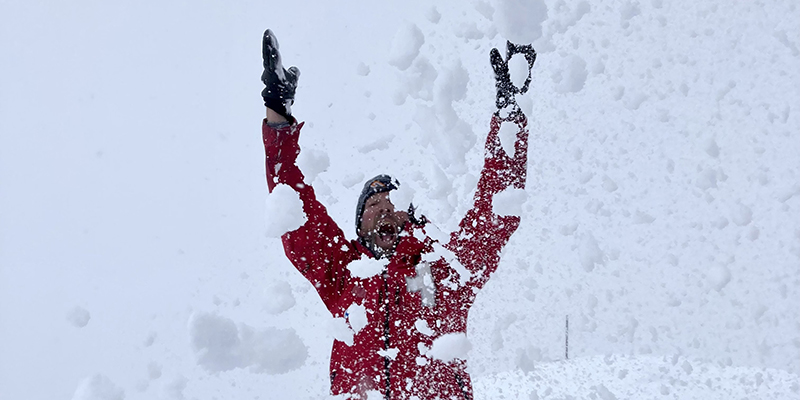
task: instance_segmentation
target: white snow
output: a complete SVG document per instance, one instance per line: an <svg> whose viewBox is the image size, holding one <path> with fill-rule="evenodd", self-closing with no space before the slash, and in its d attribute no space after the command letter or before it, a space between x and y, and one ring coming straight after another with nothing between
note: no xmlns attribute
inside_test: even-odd
<svg viewBox="0 0 800 400"><path fill-rule="evenodd" d="M255 373L279 374L288 372L303 365L308 355L307 348L293 329L268 328L257 331L246 324L235 324L233 320L213 313L194 313L189 322L189 333L191 344L197 359L197 364L210 372L228 371L237 368L248 368Z"/></svg>
<svg viewBox="0 0 800 400"><path fill-rule="evenodd" d="M495 0L495 21L500 34L506 39L519 44L532 43L541 37L542 33L542 23L547 20L548 14L548 8L546 3L542 0Z"/></svg>
<svg viewBox="0 0 800 400"><path fill-rule="evenodd" d="M633 0L614 1L490 0L436 3L415 0L374 2L285 2L280 12L298 17L263 20L275 11L265 2L196 3L143 1L137 2L1 2L0 50L4 56L0 106L0 399L68 399L77 393L135 400L182 398L329 398L329 358L332 336L352 343L352 330L344 319L334 321L311 283L287 259L279 235L304 223L298 202L267 195L261 134L260 34L269 26L280 39L284 65L302 69L293 113L306 124L300 137L300 163L321 204L349 239L354 239L355 202L365 179L384 172L397 177L431 223L425 230L445 243L473 202L495 97L489 50L532 40L538 54L529 93L516 97L530 128L527 198L521 206L521 225L501 253L501 263L470 308L468 366L479 398L598 399L609 398L798 399L800 300L800 89L800 8L792 2L753 2ZM437 248L458 272L442 284L461 284L476 277ZM265 199L271 197L279 210L266 217L275 231L265 238ZM203 329L185 322L204 313L217 316ZM514 60L514 80L521 80L522 60ZM197 351L194 344L201 336L209 340ZM567 332L570 360L564 361Z"/></svg>
<svg viewBox="0 0 800 400"><path fill-rule="evenodd" d="M264 308L269 314L276 315L288 310L296 304L296 301L293 295L291 286L288 282L281 280L274 281L264 290Z"/></svg>
<svg viewBox="0 0 800 400"><path fill-rule="evenodd" d="M389 63L400 70L406 70L419 54L421 46L425 43L425 38L421 30L414 24L410 23L406 23L397 31L392 42L389 59Z"/></svg>
<svg viewBox="0 0 800 400"><path fill-rule="evenodd" d="M451 333L442 335L434 340L431 347L427 352L426 355L433 358L448 362L457 359L466 359L469 352L472 346L465 333Z"/></svg>
<svg viewBox="0 0 800 400"><path fill-rule="evenodd" d="M366 308L362 305L353 303L347 309L346 313L347 317L347 321L354 332L354 333L358 333L368 324L367 313Z"/></svg>
<svg viewBox="0 0 800 400"><path fill-rule="evenodd" d="M73 326L78 328L82 328L86 326L90 320L90 315L89 311L82 307L76 305L67 315L67 319Z"/></svg>
<svg viewBox="0 0 800 400"><path fill-rule="evenodd" d="M527 199L527 192L523 189L517 189L510 187L494 195L493 202L493 213L500 215L512 215L519 216L523 214L523 207Z"/></svg>
<svg viewBox="0 0 800 400"><path fill-rule="evenodd" d="M279 237L288 232L295 230L304 224L307 220L298 193L287 185L279 184L274 189L267 197L265 210L266 220L266 235L269 237Z"/></svg>
<svg viewBox="0 0 800 400"><path fill-rule="evenodd" d="M97 374L84 379L78 386L71 400L121 400L125 399L125 391L114 383L107 377L101 374Z"/></svg>
<svg viewBox="0 0 800 400"><path fill-rule="evenodd" d="M358 278L365 279L372 277L382 272L385 268L385 260L382 261L364 256L360 259L354 261L347 265L347 269L351 272L352 275Z"/></svg>

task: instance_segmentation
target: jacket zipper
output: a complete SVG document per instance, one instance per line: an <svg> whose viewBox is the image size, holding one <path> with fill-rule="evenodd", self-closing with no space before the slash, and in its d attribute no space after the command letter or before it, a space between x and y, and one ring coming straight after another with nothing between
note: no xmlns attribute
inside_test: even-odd
<svg viewBox="0 0 800 400"><path fill-rule="evenodd" d="M387 273L385 270L383 274L383 290L379 298L384 308L384 346L385 344L384 350L388 350L390 345L390 340L389 336L390 332L390 320L388 294L388 286ZM391 400L391 389L390 380L391 376L390 371L390 361L388 356L384 356L384 366L386 382L385 400Z"/></svg>

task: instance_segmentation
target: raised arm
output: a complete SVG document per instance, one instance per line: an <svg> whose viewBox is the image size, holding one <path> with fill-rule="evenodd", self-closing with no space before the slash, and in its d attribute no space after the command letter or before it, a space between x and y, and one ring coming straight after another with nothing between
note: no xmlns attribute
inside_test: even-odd
<svg viewBox="0 0 800 400"><path fill-rule="evenodd" d="M276 38L271 31L266 30L263 43L264 71L262 78L266 87L262 93L267 110L267 116L262 123L262 134L266 157L266 173L268 188L271 193L278 184L284 184L296 191L303 205L307 220L301 227L282 236L285 253L294 266L312 283L329 310L336 304L349 277L349 271L344 267L352 260L359 257L358 249L346 240L342 231L330 217L325 208L316 198L313 188L304 182L304 176L295 163L300 151L298 140L303 123L298 124L292 116L291 111L299 71L295 66L286 71L282 66Z"/></svg>
<svg viewBox="0 0 800 400"><path fill-rule="evenodd" d="M493 49L490 57L496 79L498 111L493 114L485 146L484 164L474 198L474 204L459 224L459 229L451 235L451 239L446 247L455 253L458 259L472 274L469 285L478 289L482 287L496 269L500 259L500 252L520 223L520 216L495 214L493 210L493 201L496 194L510 188L524 189L526 181L528 140L527 119L516 104L513 96L517 93L526 93L530 80L530 72L523 88L516 88L511 82L507 62L513 54L522 53L526 58L531 69L535 60L535 53L531 46L517 46L508 42L508 58L504 61L497 50ZM507 154L501 143L500 136L501 131L516 133L512 154Z"/></svg>

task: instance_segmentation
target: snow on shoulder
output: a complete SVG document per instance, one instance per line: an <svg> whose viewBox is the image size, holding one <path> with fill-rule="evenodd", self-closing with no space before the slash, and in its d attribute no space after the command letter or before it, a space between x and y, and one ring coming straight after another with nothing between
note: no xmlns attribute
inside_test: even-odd
<svg viewBox="0 0 800 400"><path fill-rule="evenodd" d="M278 184L267 197L266 204L266 232L267 236L277 238L286 233L297 229L307 221L307 217L303 210L302 203L297 192L288 186L283 184Z"/></svg>

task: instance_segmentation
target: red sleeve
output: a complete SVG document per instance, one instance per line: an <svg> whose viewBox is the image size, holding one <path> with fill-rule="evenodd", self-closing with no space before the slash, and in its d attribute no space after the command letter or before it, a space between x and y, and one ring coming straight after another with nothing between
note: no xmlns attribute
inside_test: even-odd
<svg viewBox="0 0 800 400"><path fill-rule="evenodd" d="M313 188L303 182L304 177L295 162L300 151L298 140L303 123L276 129L269 126L265 120L262 127L262 132L266 155L266 171L268 187L271 193L277 184L285 184L296 190L300 197L307 220L301 227L282 236L285 253L294 266L313 284L325 304L332 312L350 278L350 274L346 267L349 262L360 257L360 253L354 244L347 241L342 231L328 214L324 206L317 200Z"/></svg>
<svg viewBox="0 0 800 400"><path fill-rule="evenodd" d="M485 147L485 160L474 198L474 204L459 224L459 230L453 233L450 241L446 247L455 253L458 259L472 274L469 284L480 289L496 269L500 258L500 252L520 223L520 216L501 216L494 213L492 203L494 195L510 187L524 190L526 181L528 134L526 117L520 112L505 121L496 114L492 117ZM515 124L518 130L512 158L506 154L502 147L499 137L501 123Z"/></svg>

